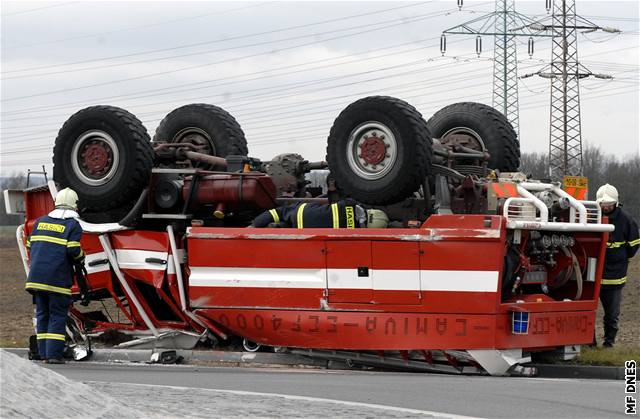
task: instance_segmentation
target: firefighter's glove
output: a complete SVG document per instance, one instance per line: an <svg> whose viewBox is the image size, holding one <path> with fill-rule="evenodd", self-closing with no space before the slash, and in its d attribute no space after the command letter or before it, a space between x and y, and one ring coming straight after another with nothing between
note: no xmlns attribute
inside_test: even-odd
<svg viewBox="0 0 640 419"><path fill-rule="evenodd" d="M74 265L74 268L76 280L80 293L80 304L84 306L88 306L90 302L88 284L86 280L87 272L83 262L80 261Z"/></svg>

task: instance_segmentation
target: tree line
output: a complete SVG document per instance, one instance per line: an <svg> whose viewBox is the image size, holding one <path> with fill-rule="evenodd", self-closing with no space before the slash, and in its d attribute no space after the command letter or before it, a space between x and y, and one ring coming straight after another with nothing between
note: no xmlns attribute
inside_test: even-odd
<svg viewBox="0 0 640 419"><path fill-rule="evenodd" d="M588 200L595 200L598 188L608 182L617 188L622 206L636 221L640 221L640 155L631 156L620 159L603 151L600 147L588 146L583 150L583 175L588 178ZM523 153L521 160L521 166L520 170L536 179L543 179L548 178L548 157L546 153Z"/></svg>
<svg viewBox="0 0 640 419"><path fill-rule="evenodd" d="M588 146L584 149L583 158L583 168L584 174L588 179L589 185L588 200L595 200L597 188L606 183L614 185L618 190L623 207L638 221L640 221L640 154L621 159L605 152L600 147ZM546 153L523 153L521 160L521 171L537 179L543 179L548 178L548 158ZM0 180L0 189L22 189L26 187L27 177L23 174L15 174ZM5 211L4 200L4 193L0 197L0 225L17 225L23 222L22 217L7 215ZM30 186L44 183L43 179L32 179L30 181Z"/></svg>

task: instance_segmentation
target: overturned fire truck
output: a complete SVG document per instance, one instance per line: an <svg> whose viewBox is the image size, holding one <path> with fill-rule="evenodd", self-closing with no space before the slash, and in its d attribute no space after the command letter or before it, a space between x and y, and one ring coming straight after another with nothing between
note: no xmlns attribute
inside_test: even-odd
<svg viewBox="0 0 640 419"><path fill-rule="evenodd" d="M431 371L510 373L535 352L574 348L592 341L607 234L614 227L603 222L596 202L577 200L554 183L533 180L518 172L520 151L516 133L503 115L486 105L462 102L445 107L426 122L413 106L392 97L372 96L354 102L340 113L329 133L326 162L310 162L297 154L282 154L268 162L249 157L243 130L230 114L214 105L192 104L174 110L161 121L152 142L141 122L125 110L109 106L93 106L74 113L58 132L53 155L55 183L22 191L5 191L8 212L25 214L25 222L16 233L26 271L29 267L25 241L36 219L52 209L57 187L71 187L79 193L90 304L86 307L77 300L70 312L69 341L76 345L113 328L132 337L120 346L190 348L205 340L243 339L247 350L273 346L301 354L364 364ZM385 210L392 221L387 229L247 228L256 215L273 207L300 202L333 202L349 196L366 207ZM310 187L306 173L329 168L325 188Z"/></svg>

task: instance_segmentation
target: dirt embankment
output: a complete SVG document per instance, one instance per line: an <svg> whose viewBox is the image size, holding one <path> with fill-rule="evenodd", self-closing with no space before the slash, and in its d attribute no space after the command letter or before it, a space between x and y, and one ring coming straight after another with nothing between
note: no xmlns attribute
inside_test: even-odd
<svg viewBox="0 0 640 419"><path fill-rule="evenodd" d="M25 276L15 240L14 230L0 229L0 347L27 347L28 336L33 334L32 320L34 307L30 295L24 291ZM619 345L640 347L640 255L632 260L628 276L628 282L624 289L619 335L617 341ZM603 310L599 307L596 333L599 343L601 343L603 333L602 322Z"/></svg>
<svg viewBox="0 0 640 419"><path fill-rule="evenodd" d="M33 334L33 322L34 308L31 295L24 291L25 279L25 274L15 240L15 233L5 228L0 232L0 347L23 347L28 346L28 336Z"/></svg>

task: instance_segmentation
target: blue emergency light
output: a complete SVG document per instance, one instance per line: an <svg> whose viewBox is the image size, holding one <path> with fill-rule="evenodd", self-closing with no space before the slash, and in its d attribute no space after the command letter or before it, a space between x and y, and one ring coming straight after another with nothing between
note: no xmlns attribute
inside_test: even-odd
<svg viewBox="0 0 640 419"><path fill-rule="evenodd" d="M512 314L512 334L528 334L529 320L529 313L527 312L514 311Z"/></svg>

